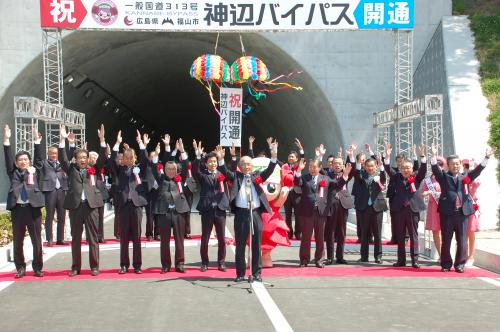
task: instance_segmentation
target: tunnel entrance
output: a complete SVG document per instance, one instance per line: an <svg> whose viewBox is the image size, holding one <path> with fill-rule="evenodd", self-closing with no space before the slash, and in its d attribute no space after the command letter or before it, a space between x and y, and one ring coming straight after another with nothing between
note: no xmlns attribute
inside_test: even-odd
<svg viewBox="0 0 500 332"><path fill-rule="evenodd" d="M87 140L92 148L98 142L94 131L101 122L107 127L107 140L113 144L115 132L122 128L126 142L134 142L135 130L141 127L158 139L161 134L168 133L175 138L182 137L189 147L192 138L201 139L209 150L219 142L219 117L213 110L205 89L188 75L193 59L204 53L212 53L216 37L215 33L115 32L76 31L63 38L63 60L65 77L73 73L78 78L69 83L66 78L64 86L65 107L86 114ZM294 83L303 87L304 91L284 90L271 94L259 101L250 102L253 110L244 116L242 143L245 152L249 134L256 137L255 150L265 150L265 137L271 136L276 137L280 143L280 151L284 154L293 147L293 137L299 137L308 152L317 144L324 143L333 150L343 143L339 125L332 108L320 88L306 71L293 77ZM258 33L248 33L243 35L247 54L258 56L267 64L272 77L300 69L301 65L277 46ZM12 95L32 95L43 99L42 73L32 64L40 64L41 56L24 70L13 85L16 89L3 97L8 99ZM230 63L241 56L239 34L222 34L219 40L218 53Z"/></svg>

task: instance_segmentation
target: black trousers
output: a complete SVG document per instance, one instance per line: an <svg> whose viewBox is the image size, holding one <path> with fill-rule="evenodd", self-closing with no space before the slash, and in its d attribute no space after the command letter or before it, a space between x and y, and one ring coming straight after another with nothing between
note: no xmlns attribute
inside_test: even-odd
<svg viewBox="0 0 500 332"><path fill-rule="evenodd" d="M129 241L132 241L133 245L133 260L132 265L134 269L139 269L142 265L141 243L140 239L141 233L142 211L142 207L136 207L132 201L128 201L125 205L119 208L120 238L120 266L123 266L127 268L130 266L129 251Z"/></svg>
<svg viewBox="0 0 500 332"><path fill-rule="evenodd" d="M441 254L441 264L442 268L450 269L452 265L456 268L463 268L465 265L467 254L467 234L468 218L461 211L457 211L454 215L448 215L440 214L441 235L442 239ZM454 233L457 243L457 248L454 263L450 253L451 244L453 235Z"/></svg>
<svg viewBox="0 0 500 332"><path fill-rule="evenodd" d="M319 263L323 260L324 250L324 230L327 217L325 216L321 216L318 209L315 207L311 216L301 216L302 224L302 235L299 254L300 261L304 263L309 263L310 259L311 238L314 230L314 236L316 244L316 248L314 258L317 263Z"/></svg>
<svg viewBox="0 0 500 332"><path fill-rule="evenodd" d="M299 217L297 214L297 205L295 202L295 197L290 192L284 204L285 216L285 220L287 225L289 229L289 238L293 238L294 233L296 237L301 235L301 226L299 221ZM292 224L292 212L295 220L295 232Z"/></svg>
<svg viewBox="0 0 500 332"><path fill-rule="evenodd" d="M184 263L184 245L185 223L185 214L179 213L174 209L165 214L157 215L156 214L160 231L160 256L162 268L171 268L170 240L172 228L175 242L175 267L179 266L179 264Z"/></svg>
<svg viewBox="0 0 500 332"><path fill-rule="evenodd" d="M99 254L98 231L98 208L90 208L87 202L82 202L78 208L69 211L72 241L71 245L72 249L72 270L81 271L81 244L83 228L85 227L86 240L89 246L89 264L91 268L99 268Z"/></svg>
<svg viewBox="0 0 500 332"><path fill-rule="evenodd" d="M11 216L13 231L14 261L17 271L21 268L26 268L23 246L24 246L24 240L27 228L32 243L33 251L33 257L32 266L34 271L40 271L43 267L41 229L41 208L34 208L28 205L24 207L17 205L11 212Z"/></svg>
<svg viewBox="0 0 500 332"><path fill-rule="evenodd" d="M102 207L97 208L98 212L98 241L102 242L104 239L104 206Z"/></svg>
<svg viewBox="0 0 500 332"><path fill-rule="evenodd" d="M59 242L64 240L64 229L66 212L63 206L64 201L65 197L65 191L61 189L57 189L48 192L44 192L45 199L46 215L45 221L46 241L53 241L53 225L54 213L57 212L57 231L56 238Z"/></svg>
<svg viewBox="0 0 500 332"><path fill-rule="evenodd" d="M250 234L250 209L236 208L234 222L235 238L236 244L235 257L236 271L237 277L244 277L246 268L245 259L245 255L247 239L249 235L251 236L251 272L254 277L261 275L262 268L261 253L261 248L262 230L263 228L260 209L256 209L252 210L253 224L253 234Z"/></svg>
<svg viewBox="0 0 500 332"><path fill-rule="evenodd" d="M114 236L117 237L115 238L120 237L120 229L119 214L119 210L116 204L113 201L114 217Z"/></svg>
<svg viewBox="0 0 500 332"><path fill-rule="evenodd" d="M395 225L396 232L395 235L398 248L397 259L398 263L406 263L405 237L407 233L409 234L410 244L410 251L412 263L418 262L419 251L418 234L418 225L420 217L419 212L413 212L409 206L408 206L401 209L403 210L391 212L391 223Z"/></svg>
<svg viewBox="0 0 500 332"><path fill-rule="evenodd" d="M361 221L363 217L363 215L362 211L358 210L355 210L356 216L356 221L357 229L356 229L358 240L362 241L361 240L362 225ZM372 241L373 239L373 229L370 228L369 233L369 241Z"/></svg>
<svg viewBox="0 0 500 332"><path fill-rule="evenodd" d="M190 224L191 218L191 211L190 211L185 214L185 234L191 234L191 222Z"/></svg>
<svg viewBox="0 0 500 332"><path fill-rule="evenodd" d="M215 207L208 211L202 212L201 216L202 230L201 240L200 253L202 264L209 265L208 249L208 245L210 237L213 227L215 227L216 234L218 241L218 252L217 261L219 265L225 263L226 249L225 238L226 216L226 212Z"/></svg>
<svg viewBox="0 0 500 332"><path fill-rule="evenodd" d="M391 232L391 237L390 242L395 243L397 243L397 235L398 231L397 224L395 221L395 220L397 217L393 211L391 209L390 214Z"/></svg>
<svg viewBox="0 0 500 332"><path fill-rule="evenodd" d="M378 212L374 210L372 206L368 206L367 209L361 212L361 248L360 252L362 260L368 260L369 253L369 249L370 231L374 232L373 233L374 241L374 258L379 260L382 256L381 232L383 217L383 211Z"/></svg>
<svg viewBox="0 0 500 332"><path fill-rule="evenodd" d="M331 216L328 216L326 221L325 228L325 237L327 257L329 259L333 259L334 242L338 243L337 244L336 253L336 259L343 259L344 255L344 249L346 233L346 228L347 216L348 210L344 209L341 204L339 200L334 200L331 212Z"/></svg>
<svg viewBox="0 0 500 332"><path fill-rule="evenodd" d="M157 237L155 236L159 235L160 230L159 232L158 222L156 217L153 213L153 207L154 201L157 197L157 189L153 189L148 193L147 198L147 202L149 203L145 206L146 222L146 234L145 232L146 237L152 236Z"/></svg>

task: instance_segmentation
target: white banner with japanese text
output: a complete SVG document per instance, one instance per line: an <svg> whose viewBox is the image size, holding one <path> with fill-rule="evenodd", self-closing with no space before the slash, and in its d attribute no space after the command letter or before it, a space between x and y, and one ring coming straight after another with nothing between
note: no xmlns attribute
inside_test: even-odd
<svg viewBox="0 0 500 332"><path fill-rule="evenodd" d="M175 31L279 31L336 30L380 29L411 29L414 25L414 0L332 0L328 1L314 0L185 0L147 1L125 0L40 0L41 26L65 29L130 30Z"/></svg>
<svg viewBox="0 0 500 332"><path fill-rule="evenodd" d="M228 88L222 87L220 91L220 146L230 146L233 144L237 147L241 147L242 123L242 115L243 93L241 88Z"/></svg>

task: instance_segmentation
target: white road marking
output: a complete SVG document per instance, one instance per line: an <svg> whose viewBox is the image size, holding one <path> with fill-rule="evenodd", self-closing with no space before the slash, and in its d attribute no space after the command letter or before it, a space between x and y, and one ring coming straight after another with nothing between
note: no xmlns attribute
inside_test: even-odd
<svg viewBox="0 0 500 332"><path fill-rule="evenodd" d="M0 292L8 287L14 283L14 281L4 281L0 282Z"/></svg>
<svg viewBox="0 0 500 332"><path fill-rule="evenodd" d="M498 287L500 287L500 280L495 279L487 277L477 277L477 279L481 280L488 283Z"/></svg>
<svg viewBox="0 0 500 332"><path fill-rule="evenodd" d="M274 327L276 331L294 331L290 325L276 304L263 284L259 282L252 282L251 286L254 292ZM232 239L234 239L230 231L226 225L226 236ZM235 252L235 245L228 245L234 254Z"/></svg>

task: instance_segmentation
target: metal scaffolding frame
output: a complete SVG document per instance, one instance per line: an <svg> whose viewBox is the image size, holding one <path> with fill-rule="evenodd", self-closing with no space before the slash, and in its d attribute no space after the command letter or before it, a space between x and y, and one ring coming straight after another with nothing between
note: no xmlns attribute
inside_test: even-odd
<svg viewBox="0 0 500 332"><path fill-rule="evenodd" d="M63 72L62 49L62 35L60 29L52 29L46 28L42 30L43 50L43 60L44 82L44 91L45 101L52 104L62 106L64 105L63 84Z"/></svg>
<svg viewBox="0 0 500 332"><path fill-rule="evenodd" d="M77 147L82 147L85 142L85 114L67 109L41 100L34 97L22 97L16 96L14 99L14 112L16 132L16 150L25 150L33 153L34 145L33 131L35 127L38 132L40 122L45 122L45 142L46 146L53 146L59 142L59 125L63 123L75 134L76 141L75 142Z"/></svg>

